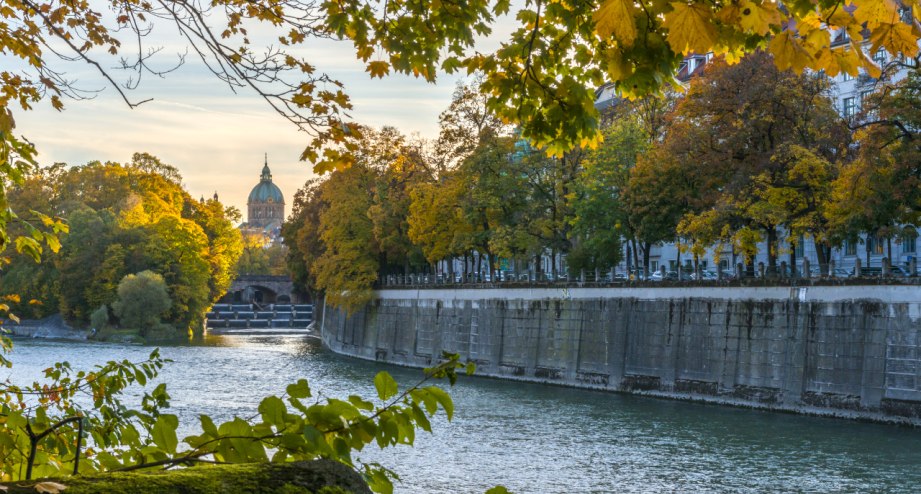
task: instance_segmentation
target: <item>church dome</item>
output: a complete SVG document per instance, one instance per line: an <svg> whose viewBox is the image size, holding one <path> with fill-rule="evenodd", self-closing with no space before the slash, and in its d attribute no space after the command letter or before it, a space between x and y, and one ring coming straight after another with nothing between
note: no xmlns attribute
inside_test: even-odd
<svg viewBox="0 0 921 494"><path fill-rule="evenodd" d="M249 195L248 204L257 203L266 203L285 204L281 190L272 181L272 176L267 164L264 165L260 181L252 190Z"/></svg>

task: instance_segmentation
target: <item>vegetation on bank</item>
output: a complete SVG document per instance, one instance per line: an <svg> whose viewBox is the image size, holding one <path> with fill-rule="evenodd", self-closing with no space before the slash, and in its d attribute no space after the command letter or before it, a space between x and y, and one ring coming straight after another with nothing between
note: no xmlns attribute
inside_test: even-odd
<svg viewBox="0 0 921 494"><path fill-rule="evenodd" d="M475 273L514 268L541 270L540 255L565 256L570 272L611 269L630 251L632 267L649 266L650 249L659 242L677 242L683 255L697 263L710 247L734 252L730 263L745 262L750 270L761 245L766 245L769 269L776 269L784 255L796 266L795 246L810 238L816 245L821 269L826 269L832 248L868 235L890 242L915 238L921 210L921 133L921 69L912 67L907 78L894 84L881 78L879 91L864 98L864 113L849 121L839 116L830 97L831 83L821 74L798 74L778 69L769 54L758 52L731 66L720 58L706 66L703 76L693 78L686 94L660 99L620 100L606 114L602 143L595 149L574 149L555 159L521 140L490 111L475 85L457 87L451 107L441 115L441 134L435 143L406 138L395 129L365 130L351 167L307 183L296 195L292 212L283 229L292 273L313 291L325 291L329 302L351 308L367 299L372 283L390 274L434 272L436 262L448 259L476 259ZM445 273L450 279L467 273Z"/></svg>
<svg viewBox="0 0 921 494"><path fill-rule="evenodd" d="M92 162L82 166L55 165L27 172L21 184L9 189L8 202L14 210L36 212L47 217L61 219L69 228L69 234L60 237L60 249L44 253L44 262L36 264L28 253L12 254L2 273L2 295L17 295L20 301L9 305L19 317L40 318L57 312L76 327L93 327L103 336L118 328L135 330L145 339L179 338L201 325L206 311L229 287L235 274L235 265L243 249L241 235L234 225L240 218L235 208L227 208L216 199L194 200L183 187L178 170L147 154L135 154L128 164ZM27 234L18 223L9 226L10 235Z"/></svg>

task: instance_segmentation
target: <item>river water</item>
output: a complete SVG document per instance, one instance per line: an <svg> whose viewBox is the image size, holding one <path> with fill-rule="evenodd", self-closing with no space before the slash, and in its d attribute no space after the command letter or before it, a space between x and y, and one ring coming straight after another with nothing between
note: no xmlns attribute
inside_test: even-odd
<svg viewBox="0 0 921 494"><path fill-rule="evenodd" d="M808 417L480 378L461 377L451 392L456 408L454 421L434 420L432 435L419 431L415 447L363 451L357 456L389 466L403 477L395 492L418 493L475 493L499 483L518 493L709 492L919 492L921 488L921 430L830 419ZM212 336L197 345L162 347L162 354L174 361L161 374L173 399L172 411L186 423L197 424L196 415L206 412L216 419L253 415L261 396L282 393L287 384L306 377L315 392L329 397L376 396L372 383L374 373L385 368L403 385L416 381L422 372L341 357L322 349L317 339L291 335ZM31 382L52 362L66 360L79 370L112 359L142 360L151 352L149 347L23 339L15 341L13 369L0 371L0 378Z"/></svg>

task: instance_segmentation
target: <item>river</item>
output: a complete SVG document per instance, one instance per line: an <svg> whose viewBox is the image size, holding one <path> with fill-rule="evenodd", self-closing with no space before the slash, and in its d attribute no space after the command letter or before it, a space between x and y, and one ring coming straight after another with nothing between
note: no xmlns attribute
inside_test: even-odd
<svg viewBox="0 0 921 494"><path fill-rule="evenodd" d="M516 493L709 492L918 492L921 487L921 430L832 419L808 417L490 379L461 377L451 392L456 408L454 421L433 420L433 434L418 433L415 447L363 451L357 456L384 464L402 475L396 493L475 493L500 483ZM161 374L172 397L172 410L186 423L197 424L197 413L207 413L216 419L253 415L261 396L282 393L288 383L306 377L316 394L340 398L355 393L368 397L376 396L371 382L376 371L387 369L402 385L420 378L421 372L341 357L324 350L316 339L290 335L211 336L197 345L162 347L162 355L173 360ZM143 360L152 348L109 344L16 339L12 358L15 367L0 371L0 378L31 382L53 361L67 360L78 370L112 359Z"/></svg>

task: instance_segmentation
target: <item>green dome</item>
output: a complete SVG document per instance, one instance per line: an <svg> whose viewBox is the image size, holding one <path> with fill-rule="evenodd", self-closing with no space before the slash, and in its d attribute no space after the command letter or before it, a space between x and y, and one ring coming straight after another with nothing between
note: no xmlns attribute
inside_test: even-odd
<svg viewBox="0 0 921 494"><path fill-rule="evenodd" d="M261 176L260 183L253 188L249 195L248 204L257 203L269 203L284 204L283 196L281 191L272 181L271 173L267 164L265 164Z"/></svg>

